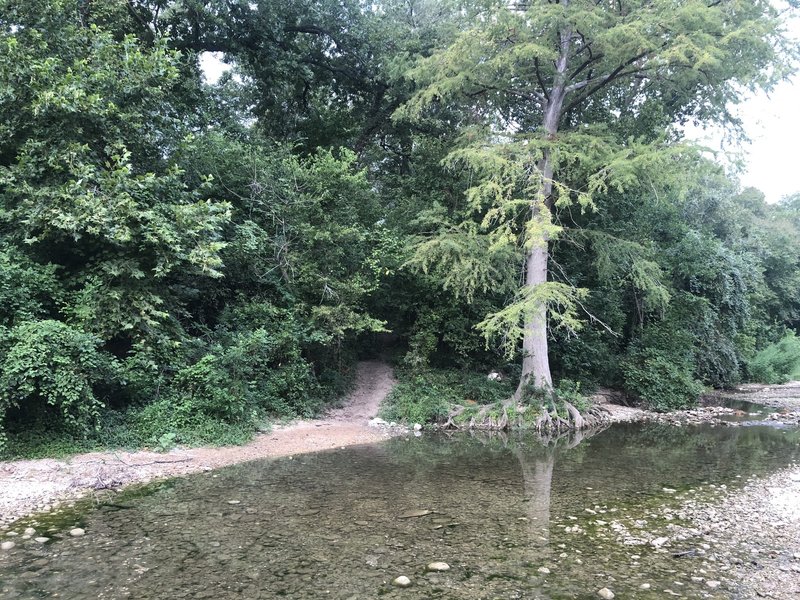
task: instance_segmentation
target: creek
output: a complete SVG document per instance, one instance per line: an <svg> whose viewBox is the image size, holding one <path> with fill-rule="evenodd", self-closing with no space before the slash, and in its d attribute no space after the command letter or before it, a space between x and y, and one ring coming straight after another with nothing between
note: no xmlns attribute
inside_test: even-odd
<svg viewBox="0 0 800 600"><path fill-rule="evenodd" d="M665 544L653 544L655 531L683 531L679 519L672 523L669 508L689 499L700 502L788 466L800 457L800 432L760 425L741 427L680 427L652 424L618 424L593 435L550 440L529 436L429 434L322 453L247 463L211 472L125 490L94 503L20 524L15 548L0 553L0 595L4 598L136 599L319 598L353 599L396 598L519 598L566 599L597 598L598 589L611 588L618 598L664 598L665 587L686 598L731 598L729 591L712 589L706 581L725 577L704 556L703 533L676 535ZM21 527L33 526L47 541L23 540ZM429 572L426 565L438 561L448 563L447 572ZM397 588L391 582L402 574L411 580L410 588ZM70 537L72 527L84 528L86 536Z"/></svg>

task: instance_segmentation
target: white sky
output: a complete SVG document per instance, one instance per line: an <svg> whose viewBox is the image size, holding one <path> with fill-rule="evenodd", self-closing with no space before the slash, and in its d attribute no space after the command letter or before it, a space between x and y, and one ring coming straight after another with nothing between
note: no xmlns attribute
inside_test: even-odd
<svg viewBox="0 0 800 600"><path fill-rule="evenodd" d="M800 140L800 76L795 76L791 81L780 84L770 95L759 94L742 105L739 113L743 118L746 131L752 142L743 148L747 169L741 176L742 185L758 188L764 193L768 202L777 202L784 196L800 192L800 165L798 147Z"/></svg>
<svg viewBox="0 0 800 600"><path fill-rule="evenodd" d="M790 80L779 84L770 94L762 93L752 95L739 105L733 108L736 115L742 119L744 129L751 142L743 144L737 148L722 144L723 132L718 130L703 131L690 127L686 127L687 136L697 140L713 149L740 153L739 157L743 162L744 171L740 175L741 187L755 187L763 192L768 202L775 203L785 196L800 192L800 146L800 73ZM787 34L800 44L800 16L795 12L792 19L787 20ZM776 4L786 7L780 0L776 0ZM719 155L718 160L725 162L724 156Z"/></svg>
<svg viewBox="0 0 800 600"><path fill-rule="evenodd" d="M739 152L745 169L740 178L743 187L751 186L760 189L770 203L778 202L784 196L800 192L800 73L791 80L780 83L770 94L762 93L752 96L735 108L735 112L742 119L745 131L751 142L736 148L722 144L723 132L716 130L703 131L687 126L687 135L714 149L729 152ZM223 73L232 67L222 62L220 53L202 53L200 60L201 67L208 83L215 84ZM788 27L791 37L800 41L800 15L789 21ZM724 161L724 156L717 157Z"/></svg>
<svg viewBox="0 0 800 600"><path fill-rule="evenodd" d="M755 187L763 192L768 202L775 203L785 196L800 192L800 103L800 76L796 75L792 80L778 84L771 94L762 93L752 96L734 109L736 114L742 119L745 132L752 142L736 147L722 143L723 132L716 130L701 131L687 126L686 132L689 137L697 140L713 149L734 153L739 151L745 171L739 175L742 187Z"/></svg>

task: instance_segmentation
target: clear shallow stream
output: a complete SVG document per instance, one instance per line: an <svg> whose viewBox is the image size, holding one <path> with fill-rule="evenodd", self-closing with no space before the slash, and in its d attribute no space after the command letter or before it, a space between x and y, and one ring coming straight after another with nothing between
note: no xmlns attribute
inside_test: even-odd
<svg viewBox="0 0 800 600"><path fill-rule="evenodd" d="M687 540L660 552L651 545L624 545L621 536L646 537L649 528L656 528L658 507L725 485L731 491L751 476L769 474L800 458L800 432L766 427L682 427L620 424L582 441L564 439L546 446L538 439L433 435L286 459L259 461L119 493L100 506L42 520L36 534L52 537L44 544L15 537L16 548L0 553L0 594L1 598L136 599L321 598L350 599L495 598L590 599L604 586L613 589L618 599L663 598L666 587L686 598L732 598L730 591L712 589L690 579L697 561L672 558L673 551L697 547L698 540ZM426 573L426 564L444 560L452 569L442 573ZM410 577L413 586L400 590L390 584L399 575ZM87 535L73 539L67 533L72 526L84 527Z"/></svg>

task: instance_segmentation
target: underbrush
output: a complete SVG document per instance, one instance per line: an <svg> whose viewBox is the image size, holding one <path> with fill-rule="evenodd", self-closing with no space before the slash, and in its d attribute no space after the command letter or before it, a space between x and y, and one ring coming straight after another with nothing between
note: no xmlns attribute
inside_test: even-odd
<svg viewBox="0 0 800 600"><path fill-rule="evenodd" d="M789 332L779 341L770 345L763 349L748 363L747 368L750 379L755 382L769 384L779 384L800 379L800 340L793 332Z"/></svg>
<svg viewBox="0 0 800 600"><path fill-rule="evenodd" d="M191 447L201 445L220 446L244 444L251 439L256 431L269 429L267 419L229 423L216 419L197 415L187 419L177 417L167 402L157 402L141 408L131 408L124 412L107 409L101 413L96 427L87 433L78 432L55 420L48 419L22 423L8 431L5 447L0 452L0 460L47 458L60 458L84 452L115 450L142 450L167 451L178 445Z"/></svg>
<svg viewBox="0 0 800 600"><path fill-rule="evenodd" d="M256 431L267 429L270 421L314 417L348 390L354 379L353 361L346 353L313 361L304 350L301 329L285 312L269 306L246 307L229 313L209 339L187 338L184 343L136 344L122 358L113 356L101 339L57 321L29 321L9 329L0 326L0 459L24 457L61 456L87 451L120 448L166 450L177 445L230 445L246 443Z"/></svg>
<svg viewBox="0 0 800 600"><path fill-rule="evenodd" d="M502 401L512 395L514 388L510 380L490 381L485 374L455 370L439 369L400 369L396 372L398 383L386 399L381 410L381 417L388 421L425 424L446 420L454 405L483 406Z"/></svg>

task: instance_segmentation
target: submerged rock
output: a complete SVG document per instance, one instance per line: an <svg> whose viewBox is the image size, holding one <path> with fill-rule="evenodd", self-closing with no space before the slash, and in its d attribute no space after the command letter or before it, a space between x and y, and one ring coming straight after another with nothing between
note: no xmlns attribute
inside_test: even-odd
<svg viewBox="0 0 800 600"><path fill-rule="evenodd" d="M615 594L609 589L605 587L603 588L602 588L597 592L598 596L599 596L605 600L610 600L614 598Z"/></svg>
<svg viewBox="0 0 800 600"><path fill-rule="evenodd" d="M80 537L85 535L85 530L81 528L74 528L68 533L73 537Z"/></svg>
<svg viewBox="0 0 800 600"><path fill-rule="evenodd" d="M51 538L45 537L37 537L33 539L39 543L46 543Z"/></svg>
<svg viewBox="0 0 800 600"><path fill-rule="evenodd" d="M392 581L392 585L403 588L410 586L412 582L408 577L404 576L399 576Z"/></svg>
<svg viewBox="0 0 800 600"><path fill-rule="evenodd" d="M425 516L433 513L433 511L425 509L418 509L416 510L411 510L398 515L398 518L405 519L409 518L413 518Z"/></svg>
<svg viewBox="0 0 800 600"><path fill-rule="evenodd" d="M441 572L450 570L449 564L442 562L433 562L428 564L426 568L428 571Z"/></svg>
<svg viewBox="0 0 800 600"><path fill-rule="evenodd" d="M10 550L14 548L16 544L14 544L16 543L11 541L8 541L0 543L0 549L5 550Z"/></svg>

